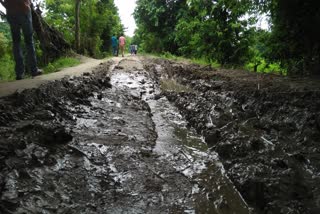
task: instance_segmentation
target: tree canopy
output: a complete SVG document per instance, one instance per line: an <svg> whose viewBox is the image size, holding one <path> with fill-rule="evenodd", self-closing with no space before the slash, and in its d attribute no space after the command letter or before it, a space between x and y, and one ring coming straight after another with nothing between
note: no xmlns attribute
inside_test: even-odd
<svg viewBox="0 0 320 214"><path fill-rule="evenodd" d="M221 66L234 67L245 67L254 71L269 71L292 75L298 75L320 74L320 31L318 27L320 23L320 10L316 0L181 0L137 0L134 15L138 28L132 41L138 44L140 50L157 53L168 53L185 57L203 59L209 62L218 62ZM48 24L58 30L77 52L95 57L102 57L111 49L110 39L112 35L119 35L124 33L124 28L121 23L117 8L113 0L44 0L42 5L45 9L43 15ZM5 25L1 25L1 42L2 56L7 51L6 47L10 41L8 29ZM259 29L256 24L262 15L269 20L269 29Z"/></svg>
<svg viewBox="0 0 320 214"><path fill-rule="evenodd" d="M225 66L240 66L250 62L254 63L256 67L265 62L265 68L272 63L277 63L288 70L288 74L309 74L319 72L320 65L319 50L320 33L317 27L320 21L320 10L315 0L306 1L300 0L165 0L138 0L134 15L137 23L138 28L134 39L138 41L143 49L148 52L167 52L187 57L204 58L209 61L216 61ZM269 20L270 30L262 30L257 28L255 24L261 15L267 16Z"/></svg>
<svg viewBox="0 0 320 214"><path fill-rule="evenodd" d="M118 10L115 5L113 0L87 0L83 1L79 0L45 0L47 12L46 16L46 20L64 34L66 39L72 44L74 44L75 49L79 49L78 52L87 54L95 57L99 57L106 51L110 51L110 39L113 34L119 35L123 33L124 29L123 25L122 25L118 14ZM77 2L79 5L79 27L80 43L78 48L76 43L76 10Z"/></svg>

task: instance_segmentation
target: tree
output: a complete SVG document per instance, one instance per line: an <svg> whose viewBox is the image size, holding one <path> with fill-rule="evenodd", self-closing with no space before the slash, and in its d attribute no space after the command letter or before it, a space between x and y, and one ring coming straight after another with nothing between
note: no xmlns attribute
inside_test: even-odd
<svg viewBox="0 0 320 214"><path fill-rule="evenodd" d="M320 24L320 9L318 6L318 1L314 0L310 0L306 1L302 0L253 0L253 4L261 11L269 14L271 22L271 37L265 42L269 50L266 55L270 61L280 61L282 65L286 67L289 75L293 75L298 74L303 75L316 74L320 74L320 31L318 27Z"/></svg>
<svg viewBox="0 0 320 214"><path fill-rule="evenodd" d="M81 50L80 49L80 8L81 0L75 0L75 46L77 51Z"/></svg>
<svg viewBox="0 0 320 214"><path fill-rule="evenodd" d="M117 9L113 0L88 0L84 1L78 0L46 0L46 7L48 11L46 18L49 22L56 26L65 36L69 42L73 44L80 53L84 53L96 57L101 57L104 51L109 51L111 47L110 40L112 34L120 34L123 30L123 25L121 24Z"/></svg>
<svg viewBox="0 0 320 214"><path fill-rule="evenodd" d="M248 48L250 41L250 35L252 31L249 26L248 20L243 18L251 8L252 4L249 0L172 0L165 1L156 0L138 0L135 12L135 18L139 28L137 33L144 34L139 38L145 38L143 42L146 47L152 47L153 50L168 51L174 54L180 54L189 57L203 57L209 60L218 60L222 65L233 64L240 64L244 62L248 54Z"/></svg>
<svg viewBox="0 0 320 214"><path fill-rule="evenodd" d="M161 0L138 0L134 15L136 21L139 29L140 30L136 32L143 34L143 38L145 38L142 45L145 47L145 50L165 51L169 51L173 53L177 53L178 47L175 41L175 27L186 6L186 0L169 0L165 1Z"/></svg>

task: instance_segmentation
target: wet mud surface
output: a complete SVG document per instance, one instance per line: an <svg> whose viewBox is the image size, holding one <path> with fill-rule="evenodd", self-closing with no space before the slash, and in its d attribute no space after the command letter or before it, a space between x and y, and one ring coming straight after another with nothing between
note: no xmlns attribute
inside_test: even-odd
<svg viewBox="0 0 320 214"><path fill-rule="evenodd" d="M255 74L239 71L217 70L210 68L173 62L160 59L152 59L145 62L147 71L159 74L162 78L163 93L180 111L187 120L190 127L196 128L197 133L203 135L211 151L217 152L228 176L250 206L255 208L255 213L320 213L320 95L320 87L319 80L302 79L292 79L268 75Z"/></svg>
<svg viewBox="0 0 320 214"><path fill-rule="evenodd" d="M320 213L320 144L320 87L317 81L293 80L267 75L259 75L238 71L226 71L158 59L131 57L116 63L111 61L101 65L92 73L86 73L81 77L70 77L44 85L37 89L28 90L0 99L0 213L163 213L208 213L212 214L273 213Z"/></svg>
<svg viewBox="0 0 320 214"><path fill-rule="evenodd" d="M175 107L168 100L160 90L160 76L155 72L146 70L142 60L136 59L123 59L119 64L112 62L102 64L92 73L86 73L81 77L70 77L44 85L37 89L28 90L0 99L0 213L210 213L253 213L247 204L239 192L226 174L225 169L214 150L209 150L204 138L193 129Z"/></svg>

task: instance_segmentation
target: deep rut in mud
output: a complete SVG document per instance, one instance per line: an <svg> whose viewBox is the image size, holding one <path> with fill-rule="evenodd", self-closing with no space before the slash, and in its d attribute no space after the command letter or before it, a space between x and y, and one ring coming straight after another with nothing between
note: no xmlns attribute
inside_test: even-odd
<svg viewBox="0 0 320 214"><path fill-rule="evenodd" d="M174 62L165 60L133 57L119 61L102 64L92 73L87 73L80 77L71 77L44 85L37 89L26 90L0 100L0 192L0 213L219 213L225 214L260 213L319 213L320 202L319 179L320 171L319 146L320 114L319 93L316 86L311 84L301 89L293 81L286 85L283 79L266 76L259 77L239 71L216 71L212 68Z"/></svg>
<svg viewBox="0 0 320 214"><path fill-rule="evenodd" d="M224 174L224 169L215 152L208 150L203 138L187 127L187 123L175 108L161 94L157 76L144 70L142 62L135 60L123 60L117 65L103 64L92 74L86 74L80 78L68 78L48 84L37 89L29 90L2 99L0 123L1 139L0 143L1 175L0 179L1 189L1 197L0 208L2 213L250 213L250 210L232 183Z"/></svg>
<svg viewBox="0 0 320 214"><path fill-rule="evenodd" d="M192 127L205 137L206 142L210 148L218 153L228 175L249 205L255 208L256 213L320 213L320 161L319 157L320 145L320 80L302 79L293 79L261 74L256 74L242 71L220 70L194 65L180 63L159 59L154 59L147 62L149 72L157 72L160 67L165 90L164 94L170 101L174 103Z"/></svg>

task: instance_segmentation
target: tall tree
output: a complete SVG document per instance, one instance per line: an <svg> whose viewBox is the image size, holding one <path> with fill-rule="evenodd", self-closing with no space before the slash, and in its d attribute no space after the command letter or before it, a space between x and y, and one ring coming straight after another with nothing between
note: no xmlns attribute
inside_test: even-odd
<svg viewBox="0 0 320 214"><path fill-rule="evenodd" d="M283 66L287 68L289 76L297 74L303 75L316 74L320 74L320 31L318 27L320 24L320 8L317 0L252 0L253 4L261 11L269 15L271 22L271 35L267 41L266 39L266 44L267 50L265 56L272 61L280 61Z"/></svg>
<svg viewBox="0 0 320 214"><path fill-rule="evenodd" d="M111 47L110 40L112 34L120 34L123 30L123 25L121 24L117 9L113 0L88 0L84 1L78 0L46 0L46 7L48 11L46 15L46 19L60 30L65 36L70 43L74 44L78 51L95 57L102 57L104 51L108 51Z"/></svg>
<svg viewBox="0 0 320 214"><path fill-rule="evenodd" d="M216 60L224 65L233 64L241 64L245 61L248 54L248 47L250 43L252 30L251 30L248 19L244 18L250 9L250 5L248 1L244 0L224 0L208 1L190 0L188 3L188 10L184 18L180 19L176 27L176 39L179 45L179 49L183 55L195 57L202 57Z"/></svg>
<svg viewBox="0 0 320 214"><path fill-rule="evenodd" d="M81 0L75 0L75 46L77 51L80 51L80 10Z"/></svg>
<svg viewBox="0 0 320 214"><path fill-rule="evenodd" d="M309 73L316 73L320 74L320 31L318 27L320 24L320 8L318 5L319 2L315 0L303 1L305 0L272 0L270 9L273 27L272 32L272 39L270 43L275 54L274 57L279 59L288 67L291 74L300 73L308 74Z"/></svg>
<svg viewBox="0 0 320 214"><path fill-rule="evenodd" d="M160 51L169 51L173 53L177 53L178 48L175 40L174 31L176 24L181 16L186 5L187 0L169 0L165 1L161 0L138 0L136 8L134 14L135 19L139 28L139 32L143 34L145 39L144 42L145 49Z"/></svg>
<svg viewBox="0 0 320 214"><path fill-rule="evenodd" d="M244 61L248 51L248 46L250 42L250 33L249 22L244 17L251 8L252 3L248 0L172 0L165 1L161 0L138 0L135 12L135 17L138 27L137 33L144 35L139 38L145 38L143 42L147 48L153 47L151 50L168 51L174 54L180 54L191 57L204 57L208 59L214 59L223 64L240 64Z"/></svg>

